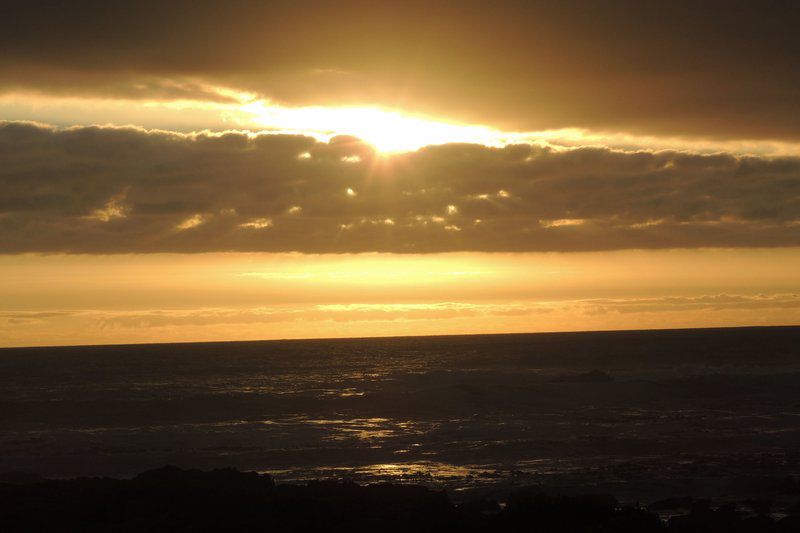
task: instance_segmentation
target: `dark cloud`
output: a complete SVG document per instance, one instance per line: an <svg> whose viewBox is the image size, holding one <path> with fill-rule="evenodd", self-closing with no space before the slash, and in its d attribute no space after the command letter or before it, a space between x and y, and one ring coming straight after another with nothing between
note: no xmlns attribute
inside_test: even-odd
<svg viewBox="0 0 800 533"><path fill-rule="evenodd" d="M800 138L800 3L787 1L707 0L701 2L581 1L544 2L410 1L369 2L348 0L279 2L139 1L135 2L8 0L0 4L0 90L29 89L57 93L153 98L190 97L220 99L202 84L225 84L249 90L287 104L373 103L399 107L517 130L556 128L571 126L663 134L707 135L731 138Z"/></svg>
<svg viewBox="0 0 800 533"><path fill-rule="evenodd" d="M556 149L527 145L492 148L479 145L451 144L383 158L356 139L340 137L324 144L308 137L287 135L203 134L187 135L131 128L89 127L59 129L28 123L0 123L0 253L71 252L99 253L244 251L357 252L532 251L606 250L630 248L800 246L800 158L766 158L662 152L621 152L598 148Z"/></svg>

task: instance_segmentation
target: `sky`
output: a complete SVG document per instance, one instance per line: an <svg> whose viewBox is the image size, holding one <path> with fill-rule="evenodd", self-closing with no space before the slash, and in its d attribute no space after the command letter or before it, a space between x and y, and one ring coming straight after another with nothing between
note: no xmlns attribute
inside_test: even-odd
<svg viewBox="0 0 800 533"><path fill-rule="evenodd" d="M800 10L794 2L482 2L464 1L122 2L9 1L0 4L0 346L9 346L796 324L800 323L800 32Z"/></svg>

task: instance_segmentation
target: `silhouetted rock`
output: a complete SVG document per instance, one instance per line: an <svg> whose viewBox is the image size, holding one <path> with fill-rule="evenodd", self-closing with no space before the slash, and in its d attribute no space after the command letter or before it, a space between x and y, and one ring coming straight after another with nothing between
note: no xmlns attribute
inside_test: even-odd
<svg viewBox="0 0 800 533"><path fill-rule="evenodd" d="M496 500L492 499L479 499L475 500L470 500L462 503L457 507L461 513L473 515L474 514L491 515L496 514L502 511L502 508Z"/></svg>
<svg viewBox="0 0 800 533"><path fill-rule="evenodd" d="M616 499L609 495L597 494L572 496L550 495L529 489L524 489L511 495L503 512L497 516L495 523L500 530L565 531L594 531L639 532L661 531L664 527L657 516L641 509L620 508Z"/></svg>
<svg viewBox="0 0 800 533"><path fill-rule="evenodd" d="M24 484L0 483L0 531L268 531L405 532L448 531L503 532L510 531L641 533L662 531L699 532L779 532L798 531L800 516L793 515L776 522L766 514L770 502L753 501L745 503L759 514L744 513L731 504L714 509L708 500L694 500L688 497L662 500L650 507L662 509L691 506L691 512L662 522L656 514L640 508L621 506L613 496L601 494L573 495L543 493L538 487L521 489L509 495L505 507L490 499L477 499L455 506L442 491L411 485L381 484L362 486L349 481L335 480L314 481L304 485L276 485L270 476L228 469L207 472L168 466L144 472L132 479L86 478L40 481Z"/></svg>
<svg viewBox="0 0 800 533"><path fill-rule="evenodd" d="M656 511L661 511L683 509L690 509L693 504L693 498L689 496L685 496L683 497L678 497L668 498L656 501L648 505L648 509Z"/></svg>
<svg viewBox="0 0 800 533"><path fill-rule="evenodd" d="M736 508L735 504L726 504L715 510L704 506L695 506L688 515L675 516L669 519L669 531L692 533L708 532L731 533L769 533L779 531L796 531L784 527L793 525L788 522L784 525L777 523L771 518L765 515L747 516Z"/></svg>

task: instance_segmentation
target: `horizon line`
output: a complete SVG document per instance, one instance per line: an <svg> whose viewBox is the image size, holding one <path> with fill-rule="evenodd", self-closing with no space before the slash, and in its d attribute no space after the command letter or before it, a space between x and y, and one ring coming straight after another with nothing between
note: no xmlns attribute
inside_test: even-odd
<svg viewBox="0 0 800 533"><path fill-rule="evenodd" d="M155 342L96 344L12 346L6 346L0 347L0 355L4 352L12 350L71 349L86 348L115 348L165 346L176 346L218 344L275 343L318 341L346 341L384 339L412 339L470 337L533 336L570 335L613 333L660 332L740 330L791 329L800 329L800 324L780 324L776 325L719 326L701 327L663 328L579 330L562 330L526 332L470 333L406 335L380 335L357 337L320 337L284 338L249 340L184 341L176 342Z"/></svg>

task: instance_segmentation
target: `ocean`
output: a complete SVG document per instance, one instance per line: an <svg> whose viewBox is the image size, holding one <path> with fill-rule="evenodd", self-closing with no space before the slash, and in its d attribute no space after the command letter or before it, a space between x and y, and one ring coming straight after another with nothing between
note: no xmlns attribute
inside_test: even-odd
<svg viewBox="0 0 800 533"><path fill-rule="evenodd" d="M577 486L612 492L625 500L643 500L689 493L695 496L758 492L758 484L800 475L800 327L679 330L389 338L0 349L0 472L28 472L51 478L86 476L128 477L165 464L204 469L227 467L271 473L280 483L334 477L368 483L383 481L416 483L445 488L453 495L497 492L524 485Z"/></svg>

